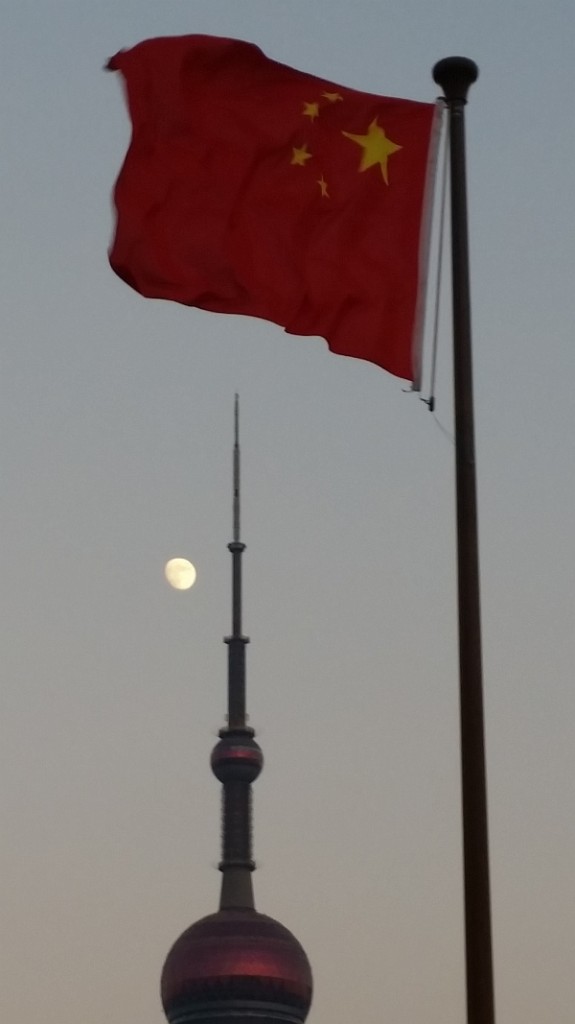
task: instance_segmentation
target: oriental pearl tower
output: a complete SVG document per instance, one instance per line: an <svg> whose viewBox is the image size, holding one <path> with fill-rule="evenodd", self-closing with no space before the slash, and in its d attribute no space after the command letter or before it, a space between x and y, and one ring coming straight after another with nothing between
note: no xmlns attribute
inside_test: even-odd
<svg viewBox="0 0 575 1024"><path fill-rule="evenodd" d="M236 394L234 411L235 433L233 456L233 541L227 546L232 556L232 633L224 639L228 647L228 714L211 757L212 771L222 785L222 858L219 866L222 876L219 909L191 925L174 943L165 961L161 982L162 1005L170 1024L304 1024L312 997L311 967L302 946L285 926L255 909L252 880L255 865L252 855L252 786L263 766L262 752L254 737L254 730L247 725L246 704L246 646L250 639L242 633L242 555L246 546L240 541L240 459L238 417L238 398Z"/></svg>

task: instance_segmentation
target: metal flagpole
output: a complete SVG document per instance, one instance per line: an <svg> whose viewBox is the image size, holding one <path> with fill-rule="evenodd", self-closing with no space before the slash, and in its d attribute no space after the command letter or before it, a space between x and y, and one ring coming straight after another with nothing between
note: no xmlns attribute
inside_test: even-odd
<svg viewBox="0 0 575 1024"><path fill-rule="evenodd" d="M478 67L468 58L452 57L439 61L433 69L434 80L442 87L449 112L454 360L454 398L455 420L460 691L462 801L467 997L467 1024L495 1024L494 1005L489 871L481 638L477 512L473 400L464 113L468 89L478 76Z"/></svg>

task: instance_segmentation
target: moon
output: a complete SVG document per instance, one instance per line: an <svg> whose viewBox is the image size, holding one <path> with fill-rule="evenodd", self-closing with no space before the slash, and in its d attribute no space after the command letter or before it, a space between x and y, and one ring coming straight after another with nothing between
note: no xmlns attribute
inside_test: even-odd
<svg viewBox="0 0 575 1024"><path fill-rule="evenodd" d="M187 559L178 557L170 559L166 564L164 571L166 579L173 588L179 590L186 590L191 588L195 582L197 574L194 565Z"/></svg>

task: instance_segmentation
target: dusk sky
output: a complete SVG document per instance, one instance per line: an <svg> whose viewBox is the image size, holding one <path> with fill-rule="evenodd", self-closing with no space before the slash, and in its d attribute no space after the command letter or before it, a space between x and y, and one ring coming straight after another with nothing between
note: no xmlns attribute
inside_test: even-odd
<svg viewBox="0 0 575 1024"><path fill-rule="evenodd" d="M231 457L234 392L241 398L245 630L248 634L248 709L266 760L254 792L257 908L288 925L306 949L316 978L310 1024L460 1024L465 1019L449 279L446 265L440 317L436 416L398 379L369 363L333 355L322 339L287 336L277 325L142 298L113 275L106 258L113 228L111 194L131 133L119 76L101 71L109 56L150 36L202 33L252 40L275 60L357 89L430 102L438 95L430 72L437 59L457 53L473 58L481 70L467 107L470 234L494 958L498 1024L572 1024L575 1001L575 759L574 322L575 12L571 0L348 2L341 0L21 0L4 6L2 40L2 418L4 541L2 545L1 1020L50 1024L162 1024L158 977L170 945L187 925L218 908L220 798L208 761L225 709L227 635L230 622ZM191 558L199 575L190 592L169 589L162 568L174 554ZM428 377L433 310L429 304L425 362Z"/></svg>

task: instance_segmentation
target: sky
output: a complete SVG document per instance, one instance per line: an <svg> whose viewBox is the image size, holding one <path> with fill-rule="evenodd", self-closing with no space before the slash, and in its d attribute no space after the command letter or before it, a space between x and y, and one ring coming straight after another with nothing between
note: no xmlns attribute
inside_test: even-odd
<svg viewBox="0 0 575 1024"><path fill-rule="evenodd" d="M149 36L197 32L248 39L279 61L360 90L432 101L432 64L456 52L475 59L481 71L467 107L470 236L492 902L497 1019L502 1024L571 1024L575 991L573 660L575 655L573 400L575 227L571 197L575 146L572 118L574 9L567 0L513 3L406 0L394 7L364 0L101 0L97 3L22 0L3 9L1 76L2 505L2 926L2 1018L57 1024L157 1024L163 1020L158 991L161 967L170 945L187 925L218 907L219 793L208 759L225 711L226 647L230 625L231 454L234 392L241 395L243 522L249 711L267 762L255 791L256 906L289 926L304 945L314 968L313 1024L361 1019L366 1024L460 1024L465 1014L449 290L446 270L440 313L436 416L396 378L366 362L331 355L322 339L289 337L274 325L143 299L114 276L106 259L114 221L109 197L130 136L120 81L101 69L110 55ZM176 554L192 559L199 575L193 590L178 594L163 581L163 563Z"/></svg>

